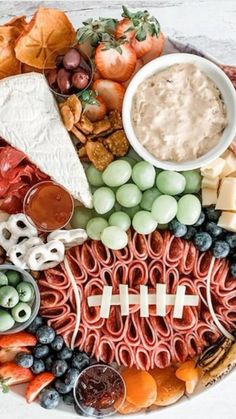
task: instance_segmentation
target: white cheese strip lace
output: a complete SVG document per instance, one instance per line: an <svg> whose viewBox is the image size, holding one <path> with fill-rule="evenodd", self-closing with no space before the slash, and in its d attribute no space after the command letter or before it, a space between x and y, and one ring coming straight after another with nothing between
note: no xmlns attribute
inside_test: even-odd
<svg viewBox="0 0 236 419"><path fill-rule="evenodd" d="M76 308L76 320L74 329L73 334L71 340L70 347L73 351L75 344L75 342L79 329L81 317L81 303L79 291L73 274L70 268L69 263L67 259L67 257L65 257L64 262L65 270L73 288L75 298Z"/></svg>

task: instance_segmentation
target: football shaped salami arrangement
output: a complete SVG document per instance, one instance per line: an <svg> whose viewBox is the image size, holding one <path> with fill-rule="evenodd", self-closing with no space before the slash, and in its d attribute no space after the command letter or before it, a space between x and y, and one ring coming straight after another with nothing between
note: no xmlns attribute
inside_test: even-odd
<svg viewBox="0 0 236 419"><path fill-rule="evenodd" d="M0 27L2 39L0 62L0 387L4 394L17 384L28 403L37 402L45 409L70 409L77 415L99 417L157 410L199 393L234 369L236 362L236 203L236 68L220 65L193 53L182 52L162 33L158 20L146 11L130 11L124 5L120 20L109 18L89 19L74 29L64 12L53 9L39 8L30 20L23 16L14 18Z"/></svg>

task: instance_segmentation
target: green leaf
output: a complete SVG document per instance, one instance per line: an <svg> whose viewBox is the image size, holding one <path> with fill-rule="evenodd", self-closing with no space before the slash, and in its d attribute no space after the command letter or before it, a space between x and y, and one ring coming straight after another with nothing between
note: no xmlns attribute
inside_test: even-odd
<svg viewBox="0 0 236 419"><path fill-rule="evenodd" d="M84 26L85 25L86 26L87 25L91 25L93 21L93 19L91 18L88 19L82 22Z"/></svg>
<svg viewBox="0 0 236 419"><path fill-rule="evenodd" d="M131 19L133 18L135 14L129 11L129 9L124 5L122 6L123 12L121 15L123 17L125 17Z"/></svg>
<svg viewBox="0 0 236 419"><path fill-rule="evenodd" d="M91 45L94 47L96 47L99 41L99 35L95 33L93 33L91 37Z"/></svg>
<svg viewBox="0 0 236 419"><path fill-rule="evenodd" d="M145 30L144 28L143 30L142 26L136 33L136 39L139 41L144 41L146 38L147 34Z"/></svg>
<svg viewBox="0 0 236 419"><path fill-rule="evenodd" d="M86 104L89 104L94 105L98 104L98 100L97 102L96 97L97 96L95 92L91 90L87 89L89 90L84 91L80 96L81 101Z"/></svg>
<svg viewBox="0 0 236 419"><path fill-rule="evenodd" d="M119 46L118 47L117 45L116 50L120 55L122 55L122 48Z"/></svg>

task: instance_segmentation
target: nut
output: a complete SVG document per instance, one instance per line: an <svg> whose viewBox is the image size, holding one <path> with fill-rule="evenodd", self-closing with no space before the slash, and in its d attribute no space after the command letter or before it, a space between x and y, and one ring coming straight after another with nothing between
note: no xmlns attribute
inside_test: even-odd
<svg viewBox="0 0 236 419"><path fill-rule="evenodd" d="M98 135L102 133L107 132L111 127L111 122L107 119L103 119L105 120L98 121L93 124L93 133L94 135Z"/></svg>
<svg viewBox="0 0 236 419"><path fill-rule="evenodd" d="M86 136L79 130L74 126L73 126L71 130L71 131L74 135L76 138L77 139L82 143L85 144L87 140Z"/></svg>
<svg viewBox="0 0 236 419"><path fill-rule="evenodd" d="M70 109L68 105L67 104L63 104L60 109L61 116L64 124L67 130L70 131L72 130L74 123L74 118L73 114Z"/></svg>
<svg viewBox="0 0 236 419"><path fill-rule="evenodd" d="M97 142L88 141L85 146L87 154L89 159L99 171L103 171L111 162L114 158L112 154L108 151L102 143L97 141Z"/></svg>
<svg viewBox="0 0 236 419"><path fill-rule="evenodd" d="M109 120L111 123L111 125L114 130L118 130L123 128L122 122L121 115L117 110L113 110L109 112Z"/></svg>
<svg viewBox="0 0 236 419"><path fill-rule="evenodd" d="M74 123L76 123L80 120L82 112L82 106L81 102L77 96L76 95L72 95L68 97L65 103L68 105L74 117Z"/></svg>
<svg viewBox="0 0 236 419"><path fill-rule="evenodd" d="M81 117L81 119L75 125L77 128L85 134L91 134L93 131L93 123L83 114Z"/></svg>

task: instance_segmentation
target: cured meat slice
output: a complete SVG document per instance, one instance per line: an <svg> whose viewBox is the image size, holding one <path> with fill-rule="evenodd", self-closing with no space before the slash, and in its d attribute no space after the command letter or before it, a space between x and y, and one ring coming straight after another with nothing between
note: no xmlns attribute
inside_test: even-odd
<svg viewBox="0 0 236 419"><path fill-rule="evenodd" d="M99 332L96 330L90 330L85 340L84 339L83 349L90 357L94 357L96 353L98 344L99 344L100 336Z"/></svg>
<svg viewBox="0 0 236 419"><path fill-rule="evenodd" d="M170 345L173 363L179 363L177 362L183 363L187 358L189 354L188 351L188 347L186 342L185 337L182 336L178 334L171 338L171 347Z"/></svg>
<svg viewBox="0 0 236 419"><path fill-rule="evenodd" d="M141 341L143 345L143 347L149 351L155 348L157 343L157 336L156 331L153 327L153 325L150 319L148 318L138 318L137 320L137 324L141 338Z"/></svg>
<svg viewBox="0 0 236 419"><path fill-rule="evenodd" d="M95 277L98 277L100 272L100 265L98 261L95 257L91 248L91 247L90 243L86 242L85 241L84 246L82 246L80 259L81 263L88 275Z"/></svg>
<svg viewBox="0 0 236 419"><path fill-rule="evenodd" d="M65 318L70 312L70 307L67 303L62 306L49 307L41 308L40 312L43 317L51 319L56 319L56 320Z"/></svg>
<svg viewBox="0 0 236 419"><path fill-rule="evenodd" d="M112 268L112 275L113 279L114 287L118 289L120 283L121 284L127 284L128 282L128 270L129 272L128 264L127 264L123 262L117 261Z"/></svg>
<svg viewBox="0 0 236 419"><path fill-rule="evenodd" d="M170 344L166 342L160 342L162 343L158 343L157 347L155 349L152 353L151 358L151 368L157 367L160 368L165 368L171 364L171 357Z"/></svg>
<svg viewBox="0 0 236 419"><path fill-rule="evenodd" d="M142 347L138 347L134 349L135 358L136 362L137 369L148 370L151 368L151 358L150 354L148 350Z"/></svg>
<svg viewBox="0 0 236 419"><path fill-rule="evenodd" d="M184 245L184 248L182 257L179 262L178 266L178 270L182 273L186 275L188 275L192 272L197 255L198 252L194 245L191 243L186 241Z"/></svg>
<svg viewBox="0 0 236 419"><path fill-rule="evenodd" d="M88 307L87 302L87 297L93 295L102 294L104 283L101 279L96 278L92 278L86 285L84 289L84 293L82 301L82 306L81 311L83 314L84 323L87 327L98 328L102 327L105 321L105 319L100 318L100 307Z"/></svg>
<svg viewBox="0 0 236 419"><path fill-rule="evenodd" d="M41 307L54 307L66 303L68 297L67 295L67 291L53 288L47 284L48 283L42 280L39 280L38 283L40 291L41 301Z"/></svg>
<svg viewBox="0 0 236 419"><path fill-rule="evenodd" d="M148 255L148 248L147 241L145 236L134 232L133 237L129 240L129 244L128 245L130 249L133 254L134 258L138 259L139 260L143 260L147 259Z"/></svg>
<svg viewBox="0 0 236 419"><path fill-rule="evenodd" d="M140 330L138 323L139 317L137 313L133 313L129 315L128 326L126 334L124 337L124 342L128 343L126 344L133 347L135 346L139 346L141 341Z"/></svg>
<svg viewBox="0 0 236 419"><path fill-rule="evenodd" d="M154 261L151 262L149 266L149 278L150 282L154 289L156 288L156 284L159 283L165 283L166 267L164 263L163 262L154 260Z"/></svg>
<svg viewBox="0 0 236 419"><path fill-rule="evenodd" d="M49 284L52 289L61 289L59 290L67 289L70 285L69 279L67 277L65 273L61 269L61 272L55 269L50 269L44 272L45 276L45 281Z"/></svg>
<svg viewBox="0 0 236 419"><path fill-rule="evenodd" d="M91 249L93 253L93 254L99 263L103 266L108 267L112 267L115 262L116 258L113 252L105 246L104 246L102 242L98 241L92 241L91 244Z"/></svg>
<svg viewBox="0 0 236 419"><path fill-rule="evenodd" d="M113 305L110 309L110 313L109 317L104 324L102 330L109 338L110 340L115 341L121 341L127 333L129 316L125 317L126 316L121 316L120 308Z"/></svg>
<svg viewBox="0 0 236 419"><path fill-rule="evenodd" d="M139 260L141 261L134 261L129 265L128 276L128 283L130 288L135 288L146 284L148 280L148 269L147 264L143 261Z"/></svg>
<svg viewBox="0 0 236 419"><path fill-rule="evenodd" d="M52 319L48 320L48 325L53 327L57 332L57 334L62 334L67 331L70 330L70 331L73 330L75 323L76 318L76 314L72 313L68 314L66 316L59 319Z"/></svg>
<svg viewBox="0 0 236 419"><path fill-rule="evenodd" d="M187 333L186 336L186 341L188 349L189 356L192 358L201 353L203 348L204 344L203 340L199 337L196 332L190 331L192 332Z"/></svg>
<svg viewBox="0 0 236 419"><path fill-rule="evenodd" d="M115 359L119 366L123 366L126 367L131 368L136 362L135 356L133 348L129 345L125 343L121 342L120 342L116 345L115 352Z"/></svg>
<svg viewBox="0 0 236 419"><path fill-rule="evenodd" d="M164 249L164 243L163 238L160 232L156 231L155 231L149 235L147 240L148 246L147 248L148 252L150 258L154 258L154 260L160 260L163 255Z"/></svg>
<svg viewBox="0 0 236 419"><path fill-rule="evenodd" d="M166 265L171 267L175 267L178 266L179 262L183 256L184 244L184 243L181 239L177 238L169 233L170 232L165 232L164 235L164 251L163 260Z"/></svg>
<svg viewBox="0 0 236 419"><path fill-rule="evenodd" d="M115 344L109 338L103 337L102 337L98 345L96 352L96 357L97 359L109 364L110 364L114 361L115 353Z"/></svg>
<svg viewBox="0 0 236 419"><path fill-rule="evenodd" d="M74 246L68 253L67 251L67 255L70 267L76 282L78 283L76 284L82 284L86 282L88 278L88 275L86 271L74 254L71 251L75 249Z"/></svg>
<svg viewBox="0 0 236 419"><path fill-rule="evenodd" d="M205 278L207 275L210 265L212 257L211 253L209 252L205 252L207 253L200 253L198 258L195 261L195 263L193 269L193 273L195 277L201 278Z"/></svg>
<svg viewBox="0 0 236 419"><path fill-rule="evenodd" d="M115 257L120 261L128 264L133 260L134 256L130 248L130 246L126 246L126 247L120 250L115 250L114 253Z"/></svg>

